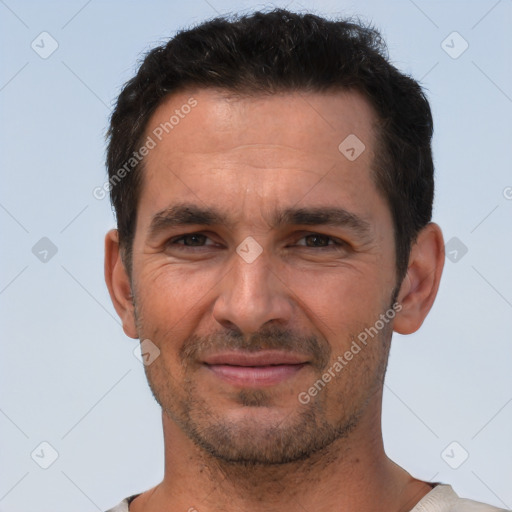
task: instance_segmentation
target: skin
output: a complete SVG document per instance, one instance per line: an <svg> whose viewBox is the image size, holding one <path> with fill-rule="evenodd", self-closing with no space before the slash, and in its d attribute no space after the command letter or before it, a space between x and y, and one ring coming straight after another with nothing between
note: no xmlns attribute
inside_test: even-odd
<svg viewBox="0 0 512 512"><path fill-rule="evenodd" d="M128 337L151 340L161 352L145 369L153 394L162 407L165 448L165 473L162 482L132 501L132 512L167 510L229 511L334 510L373 511L377 502L381 510L408 512L432 487L414 478L385 455L381 430L382 387L393 330L405 335L417 331L431 308L438 289L444 261L444 245L440 228L431 222L420 233L411 251L407 276L397 284L392 218L387 202L376 187L370 171L375 143L374 113L368 102L356 92L284 93L269 96L235 97L217 89L184 90L168 97L149 120L146 136L192 97L198 104L147 154L138 208L131 277L126 273L115 229L106 235L105 277L111 297ZM278 348L301 354L309 363L286 380L263 388L230 383L218 378L203 364L204 358L225 348L254 350ZM311 208L324 206L341 207L365 220L370 228L364 236L346 226L272 225L273 211L291 207ZM149 226L154 214L179 202L221 209L231 224L172 226L150 238ZM400 310L306 405L298 400L349 348L360 332L374 324L391 306L395 287ZM349 134L356 134L366 147L358 158L350 162L337 148ZM249 235L257 241L263 252L249 264L235 250ZM178 238L191 232L205 237Z"/></svg>

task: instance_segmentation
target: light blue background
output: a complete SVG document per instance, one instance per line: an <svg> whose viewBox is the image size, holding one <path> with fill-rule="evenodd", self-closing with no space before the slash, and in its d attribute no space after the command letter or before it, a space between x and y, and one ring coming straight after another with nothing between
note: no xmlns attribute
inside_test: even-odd
<svg viewBox="0 0 512 512"><path fill-rule="evenodd" d="M2 239L0 294L2 337L0 420L1 443L0 510L12 512L104 511L127 495L145 490L160 481L164 470L160 412L146 384L143 368L133 354L137 342L124 336L103 281L103 236L114 224L108 199L96 200L91 191L105 182L104 137L111 106L123 83L132 76L141 54L181 29L220 13L266 6L249 1L74 1L48 2L0 0L0 41L1 167L0 216ZM460 495L512 509L512 371L512 228L512 188L511 156L512 126L512 3L508 1L335 1L301 2L275 2L292 10L315 9L319 14L359 15L374 22L388 42L391 58L398 67L422 81L432 105L435 122L434 150L437 178L434 220L442 226L446 241L456 236L469 250L456 264L447 260L438 299L421 330L408 338L395 335L385 388L383 428L388 455L418 478L451 483ZM39 468L30 454L43 440L55 447L60 457L47 469ZM41 59L30 44L42 31L48 31L60 46L48 59ZM444 51L440 43L455 30L470 44L468 50L455 60ZM470 455L458 469L450 468L440 454L454 440ZM31 251L40 238L47 237L59 248L57 254L44 264Z"/></svg>

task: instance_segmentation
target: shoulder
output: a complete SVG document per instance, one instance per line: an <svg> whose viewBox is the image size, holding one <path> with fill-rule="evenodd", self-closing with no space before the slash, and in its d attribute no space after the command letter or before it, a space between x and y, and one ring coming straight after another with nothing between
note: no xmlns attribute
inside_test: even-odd
<svg viewBox="0 0 512 512"><path fill-rule="evenodd" d="M423 497L420 501L410 512L507 512L506 510L482 503L467 499L461 498L456 494L450 485L438 484L433 490Z"/></svg>
<svg viewBox="0 0 512 512"><path fill-rule="evenodd" d="M136 494L131 496L130 496L121 501L119 504L114 507L109 509L105 512L129 512L129 507L130 503L140 494Z"/></svg>
<svg viewBox="0 0 512 512"><path fill-rule="evenodd" d="M129 504L127 499L124 499L124 500L114 507L106 511L107 512L129 512Z"/></svg>
<svg viewBox="0 0 512 512"><path fill-rule="evenodd" d="M454 507L452 512L510 512L505 509L499 508L489 505L471 500L467 499L459 498Z"/></svg>

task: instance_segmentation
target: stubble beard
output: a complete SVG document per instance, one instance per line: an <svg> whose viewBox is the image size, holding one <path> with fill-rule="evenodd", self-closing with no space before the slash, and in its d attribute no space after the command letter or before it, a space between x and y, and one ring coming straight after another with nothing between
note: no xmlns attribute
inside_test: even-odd
<svg viewBox="0 0 512 512"><path fill-rule="evenodd" d="M159 358L151 366L145 366L145 371L152 394L168 418L175 422L196 446L219 463L238 466L277 466L307 460L329 448L335 441L346 438L356 429L369 403L376 396L381 401L383 384L387 366L393 328L391 323L383 328L372 342L378 349L365 347L366 354L362 355L357 365L351 364L352 376L340 375L337 379L346 378L345 386L339 386L339 391L331 400L331 408L338 407L340 412L336 418L329 419L327 413L329 408L328 391L324 389L320 394L323 398L302 405L297 399L298 411L294 411L277 422L259 424L252 419L231 422L215 412L199 394L193 376L189 372L181 384L172 376ZM267 333L258 347L245 340L236 348L254 349L263 348L296 348L285 332L277 330ZM304 341L310 350L319 351L315 355L318 366L317 376L312 382L320 378L324 370L331 364L331 350L327 340L323 346L316 338L300 338L299 342ZM240 406L257 408L271 405L271 394L265 390L242 390L237 394ZM137 304L136 295L132 293L136 327L140 340L145 339L143 321ZM362 372L364 379L358 382L359 389L364 388L366 393L359 393L350 386L351 377L357 381ZM398 283L392 293L391 305L395 303L400 286ZM182 359L191 355L190 350L181 350ZM350 341L355 340L355 335L349 335ZM285 341L284 346L279 340Z"/></svg>
<svg viewBox="0 0 512 512"><path fill-rule="evenodd" d="M175 422L192 442L209 457L220 463L232 466L275 466L305 461L316 454L325 452L336 441L348 437L356 429L365 410L372 397L381 390L387 363L387 355L380 350L372 356L362 356L358 365L351 362L352 370L348 376L345 369L335 379L346 379L344 385L338 387L338 393L333 396L335 383L331 383L307 404L301 404L297 399L297 408L292 410L288 415L274 421L258 421L258 415L253 415L232 421L218 413L200 394L192 372L185 372L185 379L180 383L171 375L160 357L145 369L149 385L153 395L168 418ZM272 394L269 390L239 390L236 401L240 407L251 407L258 413L258 408L272 406ZM391 334L386 328L372 343L389 345ZM365 381L358 384L367 391L352 389L350 382L356 375L365 375ZM323 364L323 368L311 382L315 382L332 362L330 357ZM329 418L328 411L337 408L338 416ZM143 326L138 322L138 332L145 340ZM375 365L375 357L381 358Z"/></svg>
<svg viewBox="0 0 512 512"><path fill-rule="evenodd" d="M169 400L160 394L156 386L152 386L153 395L159 402L167 416L177 423L195 445L211 457L221 462L232 465L251 466L270 466L287 464L308 459L314 454L323 450L339 438L346 437L356 427L358 419L356 414L332 424L323 418L322 406L316 401L302 406L297 400L297 408L285 417L274 421L260 421L252 415L246 418L230 421L218 414L195 394L193 389L188 397L169 407ZM255 403L265 402L267 397L254 391L240 391L239 396L239 405L245 404L256 409Z"/></svg>

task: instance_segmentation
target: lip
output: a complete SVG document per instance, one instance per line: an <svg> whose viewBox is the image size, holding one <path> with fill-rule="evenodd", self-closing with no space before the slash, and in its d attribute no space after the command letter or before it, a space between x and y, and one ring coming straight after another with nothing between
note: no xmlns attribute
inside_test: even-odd
<svg viewBox="0 0 512 512"><path fill-rule="evenodd" d="M222 380L235 385L246 387L263 387L275 385L290 378L299 372L308 362L304 356L288 352L272 350L266 350L255 352L247 352L235 351L219 353L206 357L204 361L205 367Z"/></svg>
<svg viewBox="0 0 512 512"><path fill-rule="evenodd" d="M248 367L280 365L295 365L307 363L309 361L303 356L284 351L270 350L262 350L257 352L237 351L232 351L213 354L205 358L203 362L208 365L228 365Z"/></svg>

